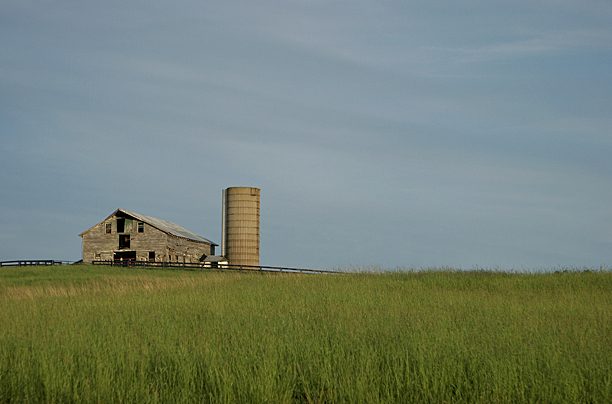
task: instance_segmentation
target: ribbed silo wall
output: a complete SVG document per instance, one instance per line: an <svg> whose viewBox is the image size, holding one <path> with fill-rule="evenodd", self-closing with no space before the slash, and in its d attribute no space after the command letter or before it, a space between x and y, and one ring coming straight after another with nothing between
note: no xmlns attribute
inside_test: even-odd
<svg viewBox="0 0 612 404"><path fill-rule="evenodd" d="M223 219L222 242L222 255L228 259L230 265L259 265L260 189L251 187L232 187L223 190Z"/></svg>

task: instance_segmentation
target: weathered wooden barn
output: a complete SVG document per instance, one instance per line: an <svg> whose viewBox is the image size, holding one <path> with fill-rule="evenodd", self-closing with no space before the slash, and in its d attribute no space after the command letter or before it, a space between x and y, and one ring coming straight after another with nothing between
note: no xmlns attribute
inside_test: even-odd
<svg viewBox="0 0 612 404"><path fill-rule="evenodd" d="M83 262L121 260L193 263L204 262L214 258L217 244L180 226L173 223L121 209L117 209L114 213L99 223L78 235L82 237L83 251Z"/></svg>

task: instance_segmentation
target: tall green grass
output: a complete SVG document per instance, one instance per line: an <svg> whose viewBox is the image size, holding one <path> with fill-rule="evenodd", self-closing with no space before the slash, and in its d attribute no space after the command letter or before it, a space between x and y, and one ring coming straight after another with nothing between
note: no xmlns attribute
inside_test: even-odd
<svg viewBox="0 0 612 404"><path fill-rule="evenodd" d="M162 271L85 267L0 269L0 403L166 403L173 402L256 403L600 403L612 402L612 273L608 271L525 274L496 272L422 271L384 274L326 275L265 275L245 273Z"/></svg>

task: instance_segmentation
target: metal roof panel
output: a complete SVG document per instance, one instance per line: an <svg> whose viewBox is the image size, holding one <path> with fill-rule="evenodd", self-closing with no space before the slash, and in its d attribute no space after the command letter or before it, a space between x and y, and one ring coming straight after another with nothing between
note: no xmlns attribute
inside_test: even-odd
<svg viewBox="0 0 612 404"><path fill-rule="evenodd" d="M175 236L208 243L218 247L217 244L205 238L182 227L174 223L133 212L122 209L117 210L127 215L134 217L134 218L147 223L152 226L162 231Z"/></svg>

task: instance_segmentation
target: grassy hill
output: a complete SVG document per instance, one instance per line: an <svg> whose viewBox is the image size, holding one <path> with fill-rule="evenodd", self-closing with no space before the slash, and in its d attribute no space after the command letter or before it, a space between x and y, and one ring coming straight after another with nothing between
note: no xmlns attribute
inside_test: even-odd
<svg viewBox="0 0 612 404"><path fill-rule="evenodd" d="M84 266L0 268L0 403L173 403L177 402L254 403L603 403L612 401L612 271L523 274L442 270L380 274L328 275L286 275L221 272L166 271Z"/></svg>

